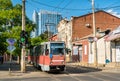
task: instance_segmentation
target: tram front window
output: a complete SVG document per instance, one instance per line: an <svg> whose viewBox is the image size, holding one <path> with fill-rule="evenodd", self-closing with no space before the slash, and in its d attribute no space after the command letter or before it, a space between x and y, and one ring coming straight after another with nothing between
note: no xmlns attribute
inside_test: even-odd
<svg viewBox="0 0 120 81"><path fill-rule="evenodd" d="M55 55L62 54L63 56L64 52L64 48L52 48L51 51L51 53Z"/></svg>

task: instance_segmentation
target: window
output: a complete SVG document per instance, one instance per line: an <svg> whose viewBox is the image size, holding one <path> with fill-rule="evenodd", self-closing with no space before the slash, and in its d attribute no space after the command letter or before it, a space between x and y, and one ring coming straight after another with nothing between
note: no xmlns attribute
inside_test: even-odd
<svg viewBox="0 0 120 81"><path fill-rule="evenodd" d="M64 43L51 43L51 49L50 50L52 54L56 55L60 54L64 54Z"/></svg>

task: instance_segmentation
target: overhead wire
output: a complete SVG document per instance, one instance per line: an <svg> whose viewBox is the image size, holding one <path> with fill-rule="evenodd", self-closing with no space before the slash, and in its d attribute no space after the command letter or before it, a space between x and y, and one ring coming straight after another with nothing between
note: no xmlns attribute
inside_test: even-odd
<svg viewBox="0 0 120 81"><path fill-rule="evenodd" d="M115 2L107 6L108 7L110 7L117 3L119 3L119 1Z"/></svg>
<svg viewBox="0 0 120 81"><path fill-rule="evenodd" d="M38 4L49 7L54 8L63 9L63 8L50 5L43 3L40 2L35 0L30 0ZM91 8L89 9L76 9L68 8L64 8L64 10L91 10Z"/></svg>
<svg viewBox="0 0 120 81"><path fill-rule="evenodd" d="M87 9L72 9L72 8L66 8L70 4L71 1L62 8L62 7L59 7L60 4L62 4L62 2L63 0L57 6L48 5L49 4L41 3L42 2L36 1L36 0L31 0L33 2L43 6L47 6L47 7L50 7L55 9L61 9L61 12L62 10L69 10L69 11L81 11L81 12L90 11L91 10L91 8L87 8ZM103 8L95 8L96 11L100 10L117 9L120 8L120 5L117 6L108 6L108 7L103 7ZM91 1L91 0L88 0L88 1ZM30 1L30 0L29 0ZM114 4L115 4L115 3Z"/></svg>
<svg viewBox="0 0 120 81"><path fill-rule="evenodd" d="M77 9L69 8L63 8L56 6L54 6L43 3L40 2L35 0L31 0L31 1L40 5L49 7L54 8L67 10L74 11L82 10L81 11L87 10L85 11L90 10L91 10L91 8L83 9L79 9L75 8ZM109 7L99 8L99 10L104 10L114 8L119 8L120 6L113 6ZM97 8L96 7L96 9L97 9Z"/></svg>
<svg viewBox="0 0 120 81"><path fill-rule="evenodd" d="M73 0L70 0L61 10L60 12L66 8L71 2Z"/></svg>
<svg viewBox="0 0 120 81"><path fill-rule="evenodd" d="M62 0L53 10L53 11L62 4L65 0Z"/></svg>
<svg viewBox="0 0 120 81"><path fill-rule="evenodd" d="M63 0L56 6L53 6L42 3L43 6L51 7L57 9L66 10L77 11L82 10L86 11L87 10L92 10L90 8L88 9L72 9L66 8L71 2L72 0L69 1L63 8L59 7L60 3L61 5ZM118 6L110 6L102 8L99 9L103 10L110 9L112 8L117 9L115 8L120 8L120 5L116 5ZM30 1L30 0L26 2L29 3L31 6L33 1L35 3L42 5L41 4L38 0L37 2L35 0L31 0L31 1L30 3L29 1ZM37 3L38 1L40 3ZM32 7L34 7L33 5ZM36 6L35 8L37 8ZM96 7L96 9L97 9L97 8ZM101 24L102 24L102 23L101 22Z"/></svg>

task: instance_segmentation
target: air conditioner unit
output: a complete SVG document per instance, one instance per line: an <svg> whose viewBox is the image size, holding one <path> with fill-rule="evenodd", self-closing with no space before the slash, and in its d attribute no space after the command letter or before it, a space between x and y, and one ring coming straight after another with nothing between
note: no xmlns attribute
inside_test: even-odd
<svg viewBox="0 0 120 81"><path fill-rule="evenodd" d="M90 27L90 24L86 23L88 24L85 24L86 27Z"/></svg>

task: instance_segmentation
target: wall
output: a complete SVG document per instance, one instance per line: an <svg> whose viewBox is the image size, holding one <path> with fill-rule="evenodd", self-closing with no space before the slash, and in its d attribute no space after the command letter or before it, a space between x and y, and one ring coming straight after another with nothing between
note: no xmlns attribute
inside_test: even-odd
<svg viewBox="0 0 120 81"><path fill-rule="evenodd" d="M81 38L89 35L92 34L93 29L92 28L92 20L93 22L92 18L92 14L86 14L88 15L84 15L79 17L73 17L72 20L72 41L75 41L80 39ZM96 29L99 29L101 31L106 31L104 30L108 29L112 30L119 26L120 22L120 18L114 16L106 12L102 11L99 11L95 13L96 27ZM87 24L91 25L88 27L86 27L86 23Z"/></svg>

